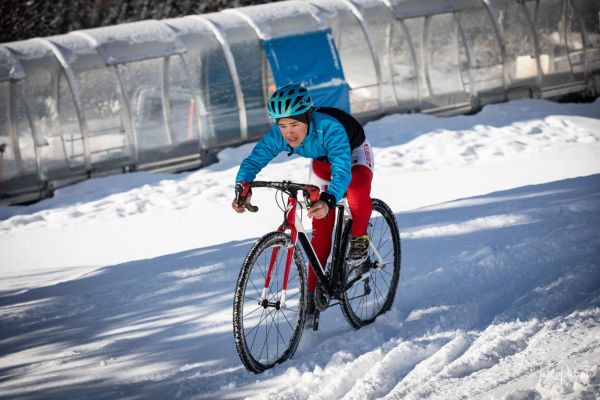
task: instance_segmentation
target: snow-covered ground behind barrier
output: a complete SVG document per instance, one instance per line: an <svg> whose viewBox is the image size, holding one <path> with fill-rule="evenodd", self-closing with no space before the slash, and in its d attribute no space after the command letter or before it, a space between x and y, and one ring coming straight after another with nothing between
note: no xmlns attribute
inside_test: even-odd
<svg viewBox="0 0 600 400"><path fill-rule="evenodd" d="M374 148L376 167L373 195L386 201L394 211L402 234L402 273L394 307L373 324L357 331L350 329L337 308L323 313L319 332L306 331L294 359L258 376L241 367L233 342L231 324L233 290L242 260L255 239L277 226L281 218L271 191L255 191L254 198L260 213L238 215L229 210L236 167L253 145L221 151L219 163L198 171L178 175L141 173L94 179L57 191L55 197L27 207L0 207L0 398L145 398L402 399L437 398L560 399L599 398L600 388L600 100L590 104L557 104L533 99L488 106L479 115L438 118L422 115L395 115L367 124L366 131ZM281 156L262 172L260 179L306 180L308 160Z"/></svg>

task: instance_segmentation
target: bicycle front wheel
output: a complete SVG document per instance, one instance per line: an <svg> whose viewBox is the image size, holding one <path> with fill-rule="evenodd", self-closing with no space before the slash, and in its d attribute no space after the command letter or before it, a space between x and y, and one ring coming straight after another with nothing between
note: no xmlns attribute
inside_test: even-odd
<svg viewBox="0 0 600 400"><path fill-rule="evenodd" d="M300 340L304 324L306 281L304 259L296 247L287 282L287 291L283 292L286 258L291 240L289 235L281 232L273 232L264 236L256 242L248 254L243 264L238 278L233 305L233 325L236 348L242 362L248 370L258 373L270 368L292 357ZM269 285L265 288L269 267L272 263Z"/></svg>
<svg viewBox="0 0 600 400"><path fill-rule="evenodd" d="M383 201L376 199L372 199L373 209L367 232L371 242L368 258L362 265L351 271L346 268L346 288L340 299L341 309L348 323L356 329L373 322L377 316L384 313L390 309L394 299L401 269L401 254L400 237L395 218L393 213Z"/></svg>

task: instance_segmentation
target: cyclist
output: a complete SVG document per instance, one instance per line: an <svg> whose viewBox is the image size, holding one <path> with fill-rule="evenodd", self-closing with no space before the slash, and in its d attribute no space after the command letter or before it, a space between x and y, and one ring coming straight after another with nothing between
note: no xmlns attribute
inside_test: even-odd
<svg viewBox="0 0 600 400"><path fill-rule="evenodd" d="M335 205L346 193L353 220L348 263L350 267L357 268L368 256L369 237L366 233L372 209L370 194L374 166L372 150L361 125L349 114L336 108L314 107L309 91L298 83L292 83L276 90L269 99L268 108L269 116L277 122L273 126L255 146L250 155L242 161L236 177L236 185L249 202L251 197L250 183L262 169L279 153L286 151L289 156L295 154L312 159L309 174L309 182L321 188L320 199L311 206L307 215L312 218L313 233L311 243L321 263L325 266L330 253L335 215ZM308 314L314 313L314 295L317 279L313 269L309 267L308 284ZM242 213L246 209L234 199L232 206L235 211Z"/></svg>

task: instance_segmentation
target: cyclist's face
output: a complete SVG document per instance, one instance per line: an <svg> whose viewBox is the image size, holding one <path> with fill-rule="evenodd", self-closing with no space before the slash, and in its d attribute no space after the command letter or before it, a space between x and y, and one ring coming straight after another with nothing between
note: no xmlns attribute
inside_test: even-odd
<svg viewBox="0 0 600 400"><path fill-rule="evenodd" d="M282 134L284 138L291 147L294 148L300 145L306 136L307 134L308 125L306 124L291 118L283 118L279 120L278 125Z"/></svg>

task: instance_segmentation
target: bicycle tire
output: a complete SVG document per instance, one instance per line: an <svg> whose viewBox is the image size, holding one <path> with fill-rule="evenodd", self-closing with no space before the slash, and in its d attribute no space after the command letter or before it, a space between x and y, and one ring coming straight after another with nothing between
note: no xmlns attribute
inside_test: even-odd
<svg viewBox="0 0 600 400"><path fill-rule="evenodd" d="M300 341L305 321L306 299L306 269L303 257L297 248L294 249L294 255L288 280L287 297L285 308L265 307L259 304L271 256L269 249L277 247L285 251L279 251L272 275L267 298L272 304L281 299L281 292L288 246L291 240L289 235L281 232L273 232L264 236L255 243L246 257L239 274L234 297L233 312L233 325L235 345L239 356L244 366L252 372L260 373L292 357Z"/></svg>
<svg viewBox="0 0 600 400"><path fill-rule="evenodd" d="M388 206L382 201L378 199L372 199L373 209L367 232L372 243L377 249L384 261L384 265L380 268L376 268L369 270L370 275L365 280L357 282L351 287L341 293L340 302L343 315L351 326L357 329L373 322L377 317L390 309L394 301L401 270L401 247L400 236L394 215ZM357 271L345 273L344 282L348 282L357 276ZM343 249L345 253L350 232L345 232L344 245ZM367 264L374 261L373 253L370 248ZM345 264L342 271L347 271Z"/></svg>

